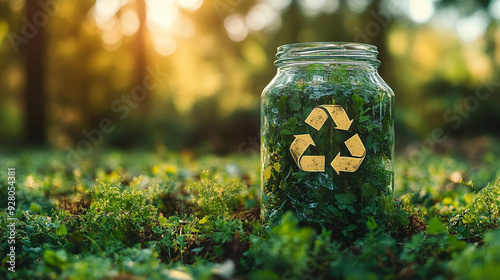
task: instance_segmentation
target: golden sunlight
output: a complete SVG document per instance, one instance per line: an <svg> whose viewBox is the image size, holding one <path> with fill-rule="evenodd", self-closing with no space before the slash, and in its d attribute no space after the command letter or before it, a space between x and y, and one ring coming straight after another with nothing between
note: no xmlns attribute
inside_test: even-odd
<svg viewBox="0 0 500 280"><path fill-rule="evenodd" d="M163 31L168 31L172 28L174 23L177 19L180 13L178 6L174 0L147 0L147 23L148 27L151 31L155 33Z"/></svg>
<svg viewBox="0 0 500 280"><path fill-rule="evenodd" d="M175 51L177 46L176 37L187 38L194 36L196 31L194 25L189 18L182 16L181 9L187 11L194 11L201 7L203 0L145 0L146 6L146 25L155 49L160 55L167 56L171 54ZM102 38L105 48L109 50L116 50L120 45L123 36L130 36L134 34L139 30L140 22L133 0L97 0L92 12L93 17L97 25L102 31Z"/></svg>
<svg viewBox="0 0 500 280"><path fill-rule="evenodd" d="M120 18L121 27L121 31L123 35L128 36L130 36L136 33L139 28L140 24L140 22L136 11L132 9L126 9L122 14Z"/></svg>
<svg viewBox="0 0 500 280"><path fill-rule="evenodd" d="M177 2L182 9L189 11L194 11L201 7L203 0L177 0Z"/></svg>

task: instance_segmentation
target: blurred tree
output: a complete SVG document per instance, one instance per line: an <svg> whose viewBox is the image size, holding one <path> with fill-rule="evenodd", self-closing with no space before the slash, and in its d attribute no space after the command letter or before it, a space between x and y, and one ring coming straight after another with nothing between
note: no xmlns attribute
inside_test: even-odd
<svg viewBox="0 0 500 280"><path fill-rule="evenodd" d="M374 25L371 28L375 28L375 34L372 39L364 43L372 44L376 46L379 53L377 59L382 62L379 71L382 77L389 78L391 74L385 62L390 62L390 55L388 51L387 40L387 34L394 22L390 17L392 16L387 12L387 7L385 7L382 0L373 0L366 10L360 15L364 20L364 25L366 29L370 28L369 25L370 24Z"/></svg>
<svg viewBox="0 0 500 280"><path fill-rule="evenodd" d="M37 18L37 14L41 14L47 16L41 5L36 1L26 1L26 15L27 21L23 27L29 30L31 37L26 43L24 47L25 59L25 66L26 82L24 95L25 103L24 111L25 115L24 124L25 122L25 140L28 144L35 145L45 145L47 140L46 132L47 123L46 113L45 70L46 49L45 24L40 24L34 25L32 21Z"/></svg>

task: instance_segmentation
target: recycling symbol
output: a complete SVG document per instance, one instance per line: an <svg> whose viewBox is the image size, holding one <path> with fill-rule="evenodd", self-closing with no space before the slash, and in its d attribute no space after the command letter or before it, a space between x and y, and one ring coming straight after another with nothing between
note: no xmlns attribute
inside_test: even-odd
<svg viewBox="0 0 500 280"><path fill-rule="evenodd" d="M302 170L308 172L325 172L325 155L303 155L310 145L316 146L309 134L294 135L295 138L290 147L290 152L298 167ZM304 122L319 131L328 118L327 111L336 125L335 129L347 131L351 125L353 120L350 120L342 106L338 105L321 105L314 108ZM349 151L352 156L341 156L340 151L330 164L339 175L342 172L356 172L366 156L366 150L358 134L356 134L344 142Z"/></svg>

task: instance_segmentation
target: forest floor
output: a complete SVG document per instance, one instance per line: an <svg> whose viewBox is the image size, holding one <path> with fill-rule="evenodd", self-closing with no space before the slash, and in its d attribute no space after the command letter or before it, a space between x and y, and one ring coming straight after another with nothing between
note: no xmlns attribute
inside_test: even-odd
<svg viewBox="0 0 500 280"><path fill-rule="evenodd" d="M481 137L472 140L450 141L428 150L413 145L398 153L395 162L395 202L403 211L407 226L391 232L383 225L367 222L368 234L349 244L334 240L330 231L301 227L294 216L286 214L279 225L267 228L260 222L260 167L258 154L244 154L221 157L212 155L196 156L190 151L174 152L162 147L154 151L124 151L114 150L96 153L71 163L67 153L48 150L26 150L19 153L3 152L0 161L2 168L0 176L0 253L0 279L9 279L497 279L500 265L500 232L498 228L500 213L500 145L495 145L496 139Z"/></svg>

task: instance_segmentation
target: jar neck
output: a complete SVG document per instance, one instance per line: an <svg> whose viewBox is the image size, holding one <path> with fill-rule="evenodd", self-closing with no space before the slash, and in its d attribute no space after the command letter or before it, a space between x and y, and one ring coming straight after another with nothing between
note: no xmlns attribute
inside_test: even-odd
<svg viewBox="0 0 500 280"><path fill-rule="evenodd" d="M333 42L313 42L311 43L299 43L283 45L279 47L274 64L278 69L311 64L342 64L352 66L371 67L375 70L380 66L380 62L377 58L378 51L376 47L372 45L357 43Z"/></svg>

